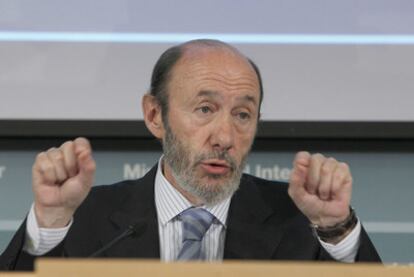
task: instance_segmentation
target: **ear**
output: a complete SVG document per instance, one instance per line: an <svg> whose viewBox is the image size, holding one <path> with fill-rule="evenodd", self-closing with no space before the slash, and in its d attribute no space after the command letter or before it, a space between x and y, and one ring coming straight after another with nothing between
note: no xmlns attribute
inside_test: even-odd
<svg viewBox="0 0 414 277"><path fill-rule="evenodd" d="M162 120L161 109L161 107L158 102L154 96L147 93L143 96L142 101L142 107L144 118L145 123L150 132L158 139L162 139L164 135L164 128Z"/></svg>

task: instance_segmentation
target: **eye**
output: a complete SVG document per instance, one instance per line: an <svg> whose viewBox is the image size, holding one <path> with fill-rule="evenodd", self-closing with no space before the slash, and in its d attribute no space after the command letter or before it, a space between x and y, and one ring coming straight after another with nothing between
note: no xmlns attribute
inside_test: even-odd
<svg viewBox="0 0 414 277"><path fill-rule="evenodd" d="M238 116L241 120L245 121L249 119L250 119L250 114L246 112L240 112L239 114L238 112Z"/></svg>
<svg viewBox="0 0 414 277"><path fill-rule="evenodd" d="M203 106L199 108L200 112L204 114L206 114L210 112L212 112L211 108L207 106Z"/></svg>
<svg viewBox="0 0 414 277"><path fill-rule="evenodd" d="M208 105L202 105L204 106L200 106L195 110L198 115L203 116L207 116L213 113L213 111L214 111L212 107Z"/></svg>

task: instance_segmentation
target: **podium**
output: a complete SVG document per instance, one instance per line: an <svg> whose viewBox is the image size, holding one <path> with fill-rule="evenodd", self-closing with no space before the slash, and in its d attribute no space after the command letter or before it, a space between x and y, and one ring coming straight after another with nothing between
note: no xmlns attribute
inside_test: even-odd
<svg viewBox="0 0 414 277"><path fill-rule="evenodd" d="M352 264L309 262L300 263L296 262L287 262L227 261L220 263L204 263L200 262L178 263L163 263L159 261L147 260L121 259L39 259L36 263L34 273L0 273L0 276L28 277L32 276L51 277L75 277L98 276L103 277L116 276L175 277L195 276L198 277L253 277L268 277L272 276L283 277L355 277L359 276L370 277L378 276L385 277L414 277L414 267L408 266L390 266L374 264Z"/></svg>

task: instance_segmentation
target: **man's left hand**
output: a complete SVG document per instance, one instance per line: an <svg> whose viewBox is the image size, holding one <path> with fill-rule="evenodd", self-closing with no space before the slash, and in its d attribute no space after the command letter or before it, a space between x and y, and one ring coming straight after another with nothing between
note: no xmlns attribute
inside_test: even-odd
<svg viewBox="0 0 414 277"><path fill-rule="evenodd" d="M320 154L311 154L307 152L298 152L293 163L293 170L291 174L289 188L289 194L299 209L307 216L311 223L318 225L320 227L330 227L342 222L350 215L350 204L352 189L352 177L348 165L345 163L339 162L333 158L328 158Z"/></svg>

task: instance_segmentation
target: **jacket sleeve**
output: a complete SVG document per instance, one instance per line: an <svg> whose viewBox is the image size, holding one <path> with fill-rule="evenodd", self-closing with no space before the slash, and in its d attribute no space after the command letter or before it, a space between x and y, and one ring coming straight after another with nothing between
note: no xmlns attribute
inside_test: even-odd
<svg viewBox="0 0 414 277"><path fill-rule="evenodd" d="M37 256L33 256L27 253L23 250L26 234L26 219L19 228L13 237L6 249L0 257L0 271L12 270L25 271L29 271L33 270L34 266L34 262ZM61 243L50 251L41 257L58 257L63 256L63 243Z"/></svg>
<svg viewBox="0 0 414 277"><path fill-rule="evenodd" d="M356 258L356 262L382 262L380 257L369 237L362 225L360 237L360 244Z"/></svg>
<svg viewBox="0 0 414 277"><path fill-rule="evenodd" d="M15 268L16 262L22 250L24 244L26 225L26 219L19 228L18 230L5 250L0 257L0 270L12 270Z"/></svg>

